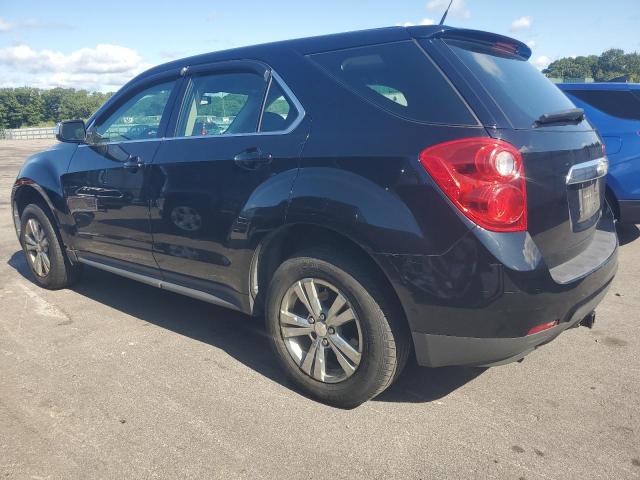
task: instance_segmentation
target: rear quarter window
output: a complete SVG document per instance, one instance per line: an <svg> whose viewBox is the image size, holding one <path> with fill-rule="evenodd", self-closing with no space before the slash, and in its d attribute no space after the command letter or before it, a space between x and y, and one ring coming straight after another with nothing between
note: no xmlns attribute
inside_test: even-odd
<svg viewBox="0 0 640 480"><path fill-rule="evenodd" d="M566 90L567 93L603 112L608 115L623 119L634 120L640 120L640 91L618 91L610 90L606 91L586 90Z"/></svg>
<svg viewBox="0 0 640 480"><path fill-rule="evenodd" d="M442 124L469 125L477 125L477 121L464 102L441 72L424 52L414 43L409 41L348 49L309 55L310 58L348 88L375 105L401 117L420 122Z"/></svg>

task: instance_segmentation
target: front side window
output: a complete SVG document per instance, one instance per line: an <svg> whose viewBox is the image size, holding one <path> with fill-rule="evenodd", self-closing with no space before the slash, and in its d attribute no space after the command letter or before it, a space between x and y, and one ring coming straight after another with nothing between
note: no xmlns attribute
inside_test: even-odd
<svg viewBox="0 0 640 480"><path fill-rule="evenodd" d="M179 137L204 136L215 136L256 132L266 87L265 77L252 73L219 73L194 76L191 80L184 99L175 135Z"/></svg>
<svg viewBox="0 0 640 480"><path fill-rule="evenodd" d="M159 137L159 130L160 122L175 82L171 81L150 87L136 94L125 102L106 118L98 120L94 126L92 134L94 143L115 142L155 138Z"/></svg>

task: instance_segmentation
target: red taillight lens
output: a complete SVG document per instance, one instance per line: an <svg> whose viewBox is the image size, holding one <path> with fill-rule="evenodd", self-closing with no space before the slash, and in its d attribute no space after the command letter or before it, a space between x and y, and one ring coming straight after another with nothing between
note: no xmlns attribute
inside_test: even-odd
<svg viewBox="0 0 640 480"><path fill-rule="evenodd" d="M422 151L419 157L421 163L434 180L452 202L469 218L480 226L488 230L502 232L526 231L527 226L526 185L522 156L514 146L504 141L488 138L467 138L434 145Z"/></svg>
<svg viewBox="0 0 640 480"><path fill-rule="evenodd" d="M547 330L556 326L559 324L559 320L555 320L551 322L547 322L536 326L530 329L527 333L527 335L530 335L538 333Z"/></svg>

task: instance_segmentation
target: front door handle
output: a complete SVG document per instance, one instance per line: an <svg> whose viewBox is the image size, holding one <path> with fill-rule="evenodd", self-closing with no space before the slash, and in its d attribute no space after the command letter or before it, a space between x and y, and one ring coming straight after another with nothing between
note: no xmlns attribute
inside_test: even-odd
<svg viewBox="0 0 640 480"><path fill-rule="evenodd" d="M272 160L272 155L263 153L259 148L250 148L243 151L234 156L234 161L237 165L246 170L255 170L261 168L270 164Z"/></svg>
<svg viewBox="0 0 640 480"><path fill-rule="evenodd" d="M140 157L135 155L132 155L125 161L123 165L126 170L130 170L133 173L137 172L137 170L142 168L144 167L144 163Z"/></svg>

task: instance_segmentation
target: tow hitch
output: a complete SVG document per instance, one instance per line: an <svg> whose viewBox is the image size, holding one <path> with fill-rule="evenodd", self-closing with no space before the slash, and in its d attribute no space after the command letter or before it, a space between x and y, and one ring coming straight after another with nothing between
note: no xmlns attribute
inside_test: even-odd
<svg viewBox="0 0 640 480"><path fill-rule="evenodd" d="M590 329L592 329L595 323L596 316L595 311L593 311L590 313L581 320L580 325L586 327Z"/></svg>

